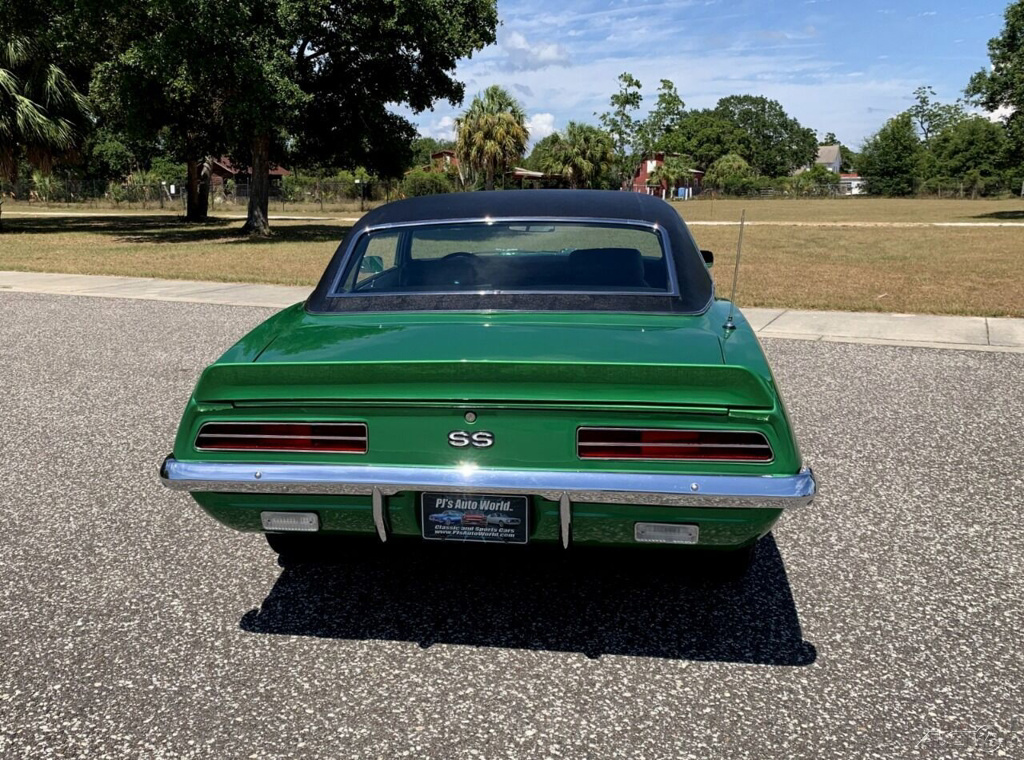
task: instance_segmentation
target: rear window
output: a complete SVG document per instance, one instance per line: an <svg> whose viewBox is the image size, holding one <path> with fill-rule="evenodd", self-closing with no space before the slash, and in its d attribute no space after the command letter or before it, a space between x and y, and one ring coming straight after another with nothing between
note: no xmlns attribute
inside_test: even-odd
<svg viewBox="0 0 1024 760"><path fill-rule="evenodd" d="M627 293L654 294L674 292L661 236L655 227L635 225L503 221L416 226L372 232L360 236L331 295L476 292Z"/></svg>

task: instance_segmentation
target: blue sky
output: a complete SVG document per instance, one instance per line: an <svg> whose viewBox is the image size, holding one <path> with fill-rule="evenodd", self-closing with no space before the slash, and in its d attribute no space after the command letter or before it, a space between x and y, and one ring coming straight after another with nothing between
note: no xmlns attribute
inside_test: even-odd
<svg viewBox="0 0 1024 760"><path fill-rule="evenodd" d="M593 113L605 111L619 74L628 70L643 83L644 110L653 104L660 79L672 79L689 108L711 107L723 95L751 93L776 99L805 125L823 133L831 131L855 149L889 117L909 107L915 87L930 83L942 99L958 98L972 73L988 64L987 41L1000 32L1007 0L862 0L795 0L777 3L752 0L678 0L674 2L601 0L561 3L554 0L499 0L498 43L459 64L458 77L466 83L467 100L492 83L504 85L524 103L535 140L565 126L569 120L597 121ZM450 138L452 118L461 110L440 102L435 110L413 116L422 134Z"/></svg>

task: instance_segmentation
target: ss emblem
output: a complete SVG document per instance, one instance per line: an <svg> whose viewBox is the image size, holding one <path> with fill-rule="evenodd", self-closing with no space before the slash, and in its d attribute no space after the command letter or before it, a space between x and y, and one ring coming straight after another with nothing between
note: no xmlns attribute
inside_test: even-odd
<svg viewBox="0 0 1024 760"><path fill-rule="evenodd" d="M451 431L448 436L448 441L449 445L459 448L464 448L470 446L478 448L487 448L493 445L494 441L493 433L484 431L474 433L470 433L466 431Z"/></svg>

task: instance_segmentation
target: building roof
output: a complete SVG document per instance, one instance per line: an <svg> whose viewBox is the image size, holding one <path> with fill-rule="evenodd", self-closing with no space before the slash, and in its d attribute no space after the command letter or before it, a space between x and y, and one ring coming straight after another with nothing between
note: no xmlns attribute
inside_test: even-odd
<svg viewBox="0 0 1024 760"><path fill-rule="evenodd" d="M235 176L241 173L250 174L252 173L251 167L244 169L234 166L229 158L224 156L212 159L212 163L216 169L218 166L224 173ZM291 176L290 171L271 163L269 173L271 177L276 177Z"/></svg>
<svg viewBox="0 0 1024 760"><path fill-rule="evenodd" d="M841 149L839 145L824 145L819 147L817 157L815 161L816 164L828 164L841 163L842 159L841 153Z"/></svg>

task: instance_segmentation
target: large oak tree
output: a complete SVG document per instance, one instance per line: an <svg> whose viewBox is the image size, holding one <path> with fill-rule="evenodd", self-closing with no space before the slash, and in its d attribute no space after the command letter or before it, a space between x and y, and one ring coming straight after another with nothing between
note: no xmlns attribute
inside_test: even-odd
<svg viewBox="0 0 1024 760"><path fill-rule="evenodd" d="M289 154L300 160L330 165L363 165L381 175L398 176L407 164L415 127L391 108L402 105L418 113L441 99L461 103L464 86L454 78L456 61L493 42L498 18L494 0L379 0L375 2L315 0L150 0L124 5L123 38L117 55L97 72L97 84L111 117L135 132L164 129L175 138L178 155L189 164L190 219L205 217L201 169L203 157L225 150L241 165L251 167L252 181L246 228L251 234L268 235L269 166Z"/></svg>

